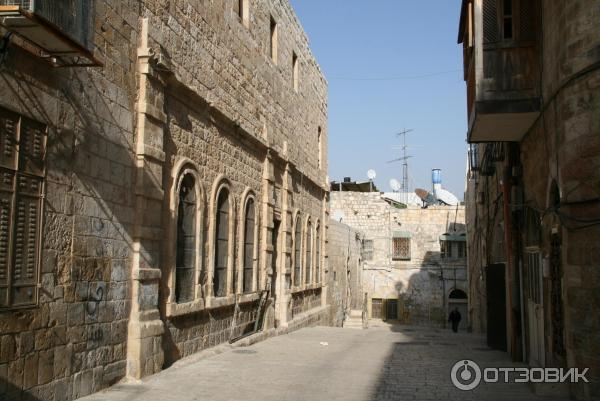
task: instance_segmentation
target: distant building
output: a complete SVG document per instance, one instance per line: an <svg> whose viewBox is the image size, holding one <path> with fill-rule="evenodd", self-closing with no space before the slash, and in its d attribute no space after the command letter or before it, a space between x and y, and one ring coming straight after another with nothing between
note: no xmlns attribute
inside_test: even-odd
<svg viewBox="0 0 600 401"><path fill-rule="evenodd" d="M339 192L331 192L331 214L362 234L362 291L366 293L368 314L372 318L398 320L404 323L428 325L439 327L444 327L450 307L458 307L464 317L461 326L464 330L468 324L467 302L466 241L463 206L431 206L425 209L419 206L406 206L389 199L387 195L376 192Z"/></svg>
<svg viewBox="0 0 600 401"><path fill-rule="evenodd" d="M532 367L589 368L588 381L553 389L553 393L569 392L579 400L600 399L600 322L598 318L600 278L600 53L600 8L597 0L551 1L463 0L458 40L463 47L469 128L467 138L470 143L468 185L466 196L468 241L470 318L475 331L487 333L488 345L509 351L514 359L526 361Z"/></svg>

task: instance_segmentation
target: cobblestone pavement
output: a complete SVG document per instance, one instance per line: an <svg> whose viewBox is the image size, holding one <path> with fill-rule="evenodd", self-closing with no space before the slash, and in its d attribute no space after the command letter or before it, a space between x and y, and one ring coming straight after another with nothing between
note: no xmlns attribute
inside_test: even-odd
<svg viewBox="0 0 600 401"><path fill-rule="evenodd" d="M471 359L483 366L518 366L511 363L506 354L488 349L480 337L462 333L455 334L450 331L380 324L367 330L357 330L320 327L300 330L291 334L270 339L246 348L233 348L209 357L184 360L159 374L135 384L120 384L104 392L85 398L85 401L291 401L329 400L372 401L431 400L472 400L499 401L542 400L533 395L526 384L483 384L473 392L463 392L453 387L450 378L450 371L455 362L461 359Z"/></svg>

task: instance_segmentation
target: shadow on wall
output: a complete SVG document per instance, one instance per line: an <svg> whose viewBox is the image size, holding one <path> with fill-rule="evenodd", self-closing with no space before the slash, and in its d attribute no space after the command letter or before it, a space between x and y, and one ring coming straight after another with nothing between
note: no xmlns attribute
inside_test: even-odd
<svg viewBox="0 0 600 401"><path fill-rule="evenodd" d="M0 377L0 399L4 401L41 401L41 399L27 392L23 391L21 387L17 387L11 383ZM8 372L0 372L5 374Z"/></svg>
<svg viewBox="0 0 600 401"><path fill-rule="evenodd" d="M395 283L398 295L398 308L399 322L403 324L409 324L422 326L443 327L446 319L445 293L449 289L444 287L448 285L445 281L447 280L443 275L443 268L440 262L441 252L428 251L424 257L417 271L411 275L404 291L403 290L404 285L400 282Z"/></svg>
<svg viewBox="0 0 600 401"><path fill-rule="evenodd" d="M142 176L146 193L159 193L163 176L154 176L136 167L134 155L134 115L135 93L119 88L92 69L51 69L37 59L21 52L10 60L0 75L4 102L21 113L47 125L48 130L46 163L47 167L42 251L43 271L39 308L24 312L31 315L31 323L36 322L47 304L64 299L65 307L91 311L77 319L60 319L53 315L42 329L55 331L82 325L81 336L68 336L69 344L82 344L85 350L72 356L74 361L70 376L85 369L75 361L85 360L99 348L111 347L109 359L96 361L93 367L113 364L111 374L105 374L104 387L125 376L125 354L131 290L129 286L133 234L136 174ZM141 263L154 267L159 267L159 246L154 242L141 244ZM147 203L146 226L161 226L162 201ZM64 295L57 298L55 288L64 290ZM135 88L134 77L124 84ZM53 342L51 348L64 344ZM34 330L29 326L18 331ZM9 319L15 314L7 313Z"/></svg>

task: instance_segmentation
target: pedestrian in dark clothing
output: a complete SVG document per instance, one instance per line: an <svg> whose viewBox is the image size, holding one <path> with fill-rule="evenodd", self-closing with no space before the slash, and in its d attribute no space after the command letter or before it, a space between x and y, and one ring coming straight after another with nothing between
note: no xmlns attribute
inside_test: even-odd
<svg viewBox="0 0 600 401"><path fill-rule="evenodd" d="M461 315L457 308L456 308L450 313L448 321L452 323L452 328L453 332L457 333L459 324L461 319Z"/></svg>

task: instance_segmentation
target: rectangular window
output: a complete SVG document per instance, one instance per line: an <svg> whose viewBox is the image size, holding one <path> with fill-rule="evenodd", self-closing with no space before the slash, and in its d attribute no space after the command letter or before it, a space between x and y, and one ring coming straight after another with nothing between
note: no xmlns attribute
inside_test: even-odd
<svg viewBox="0 0 600 401"><path fill-rule="evenodd" d="M276 65L277 63L277 24L275 20L271 16L270 23L270 55L272 60Z"/></svg>
<svg viewBox="0 0 600 401"><path fill-rule="evenodd" d="M363 243L362 253L362 257L363 261L369 261L373 260L374 246L374 241L372 240L364 240Z"/></svg>
<svg viewBox="0 0 600 401"><path fill-rule="evenodd" d="M392 260L411 260L411 238L393 238L392 249Z"/></svg>
<svg viewBox="0 0 600 401"><path fill-rule="evenodd" d="M0 109L0 308L16 308L36 305L38 295L41 221L45 166L46 126L4 109Z"/></svg>
<svg viewBox="0 0 600 401"><path fill-rule="evenodd" d="M513 0L504 0L503 5L503 39L513 39Z"/></svg>
<svg viewBox="0 0 600 401"><path fill-rule="evenodd" d="M233 6L234 13L238 16L239 20L244 26L249 27L249 0L233 0L234 3Z"/></svg>
<svg viewBox="0 0 600 401"><path fill-rule="evenodd" d="M299 67L298 58L295 52L292 55L292 71L293 87L295 92L298 92L299 88L299 79L298 75L299 71Z"/></svg>

